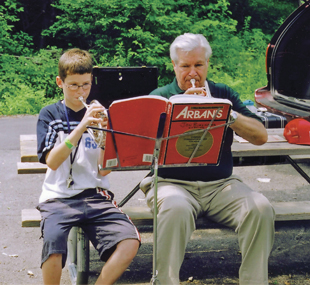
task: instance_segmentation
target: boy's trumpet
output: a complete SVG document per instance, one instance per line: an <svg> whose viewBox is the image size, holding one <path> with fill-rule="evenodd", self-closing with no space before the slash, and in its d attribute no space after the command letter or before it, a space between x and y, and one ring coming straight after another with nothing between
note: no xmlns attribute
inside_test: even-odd
<svg viewBox="0 0 310 285"><path fill-rule="evenodd" d="M99 147L104 147L106 135L106 132L104 131L87 128L88 132ZM104 112L99 112L93 117L97 118L101 118L105 121L107 120L108 116L106 109ZM82 96L78 99L82 102L86 109L90 108L89 107L84 100ZM93 104L101 104L96 100L92 100L89 105ZM92 125L95 127L102 128L102 126L100 123Z"/></svg>

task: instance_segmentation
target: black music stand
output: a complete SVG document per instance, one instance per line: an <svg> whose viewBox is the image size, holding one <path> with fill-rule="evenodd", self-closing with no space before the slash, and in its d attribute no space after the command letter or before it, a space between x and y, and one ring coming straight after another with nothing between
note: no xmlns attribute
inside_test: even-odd
<svg viewBox="0 0 310 285"><path fill-rule="evenodd" d="M159 167L158 163L161 145L162 141L177 137L188 136L192 134L202 133L201 137L195 148L188 161L184 166L189 167L191 166L191 162L204 138L208 132L210 130L221 127L226 127L231 124L229 121L226 123L212 127L213 122L220 110L219 107L209 123L207 128L188 132L168 137L163 138L163 134L166 118L166 113L162 113L160 116L158 126L156 138L145 137L133 134L131 134L110 129L106 129L94 127L89 126L88 128L109 132L114 133L133 136L140 137L147 139L155 140L155 145L153 155L153 160L151 166L145 166L145 169L151 169L151 172L147 176L153 175L154 179L153 180L152 188L154 188L154 199L153 222L153 269L151 281L151 285L161 284L157 278L158 273L157 268L157 222L158 206L157 208L158 167ZM119 205L119 207L123 206L139 189L139 185L137 185L122 201ZM170 166L173 167L173 165Z"/></svg>

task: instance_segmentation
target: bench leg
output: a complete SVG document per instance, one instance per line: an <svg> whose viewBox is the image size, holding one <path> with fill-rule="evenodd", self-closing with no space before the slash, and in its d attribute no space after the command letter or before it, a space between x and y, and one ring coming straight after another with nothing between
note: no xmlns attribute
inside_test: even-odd
<svg viewBox="0 0 310 285"><path fill-rule="evenodd" d="M77 280L76 284L87 284L88 282L89 266L89 240L82 229L78 227L77 234Z"/></svg>
<svg viewBox="0 0 310 285"><path fill-rule="evenodd" d="M77 260L77 227L73 227L70 232L69 235L67 244L68 250L68 255L67 260L69 272L70 280L71 280L71 284L74 285L76 284L77 274L76 266Z"/></svg>
<svg viewBox="0 0 310 285"><path fill-rule="evenodd" d="M69 273L72 285L84 284L88 284L89 264L89 240L82 229L78 227L73 227L69 233L68 242L68 263Z"/></svg>

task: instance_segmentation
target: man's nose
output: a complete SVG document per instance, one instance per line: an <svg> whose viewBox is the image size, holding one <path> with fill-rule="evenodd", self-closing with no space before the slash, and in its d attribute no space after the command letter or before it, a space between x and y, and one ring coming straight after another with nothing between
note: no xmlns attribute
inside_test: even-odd
<svg viewBox="0 0 310 285"><path fill-rule="evenodd" d="M190 69L189 75L191 75L191 77L194 77L197 73L195 66L192 66Z"/></svg>

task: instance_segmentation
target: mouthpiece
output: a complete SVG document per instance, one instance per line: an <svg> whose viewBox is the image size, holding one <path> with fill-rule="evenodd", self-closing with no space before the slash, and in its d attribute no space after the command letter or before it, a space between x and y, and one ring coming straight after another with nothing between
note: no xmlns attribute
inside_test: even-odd
<svg viewBox="0 0 310 285"><path fill-rule="evenodd" d="M196 80L194 78L190 80L191 83L193 88L195 88L195 82Z"/></svg>
<svg viewBox="0 0 310 285"><path fill-rule="evenodd" d="M84 99L81 95L78 99L81 101L86 109L88 108L88 106L84 100Z"/></svg>

